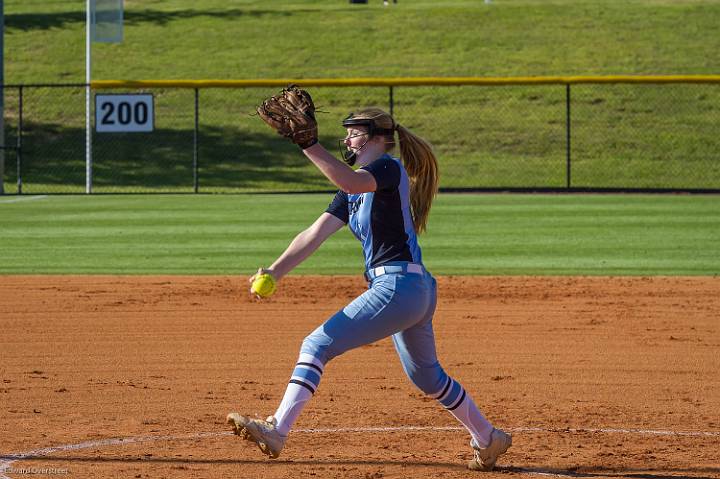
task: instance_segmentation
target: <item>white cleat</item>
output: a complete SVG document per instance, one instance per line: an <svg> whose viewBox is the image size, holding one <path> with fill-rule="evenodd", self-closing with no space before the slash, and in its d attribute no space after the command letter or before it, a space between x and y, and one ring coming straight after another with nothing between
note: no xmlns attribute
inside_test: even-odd
<svg viewBox="0 0 720 479"><path fill-rule="evenodd" d="M278 457L284 446L287 436L283 436L276 430L275 419L271 416L264 420L251 418L235 413L229 413L226 420L232 427L234 433L244 439L257 444L261 451L273 459Z"/></svg>
<svg viewBox="0 0 720 479"><path fill-rule="evenodd" d="M470 445L474 450L474 458L468 464L468 468L472 470L487 471L491 471L494 467L498 457L506 452L512 444L512 436L499 429L495 428L491 434L491 443L485 448L479 448L472 439Z"/></svg>

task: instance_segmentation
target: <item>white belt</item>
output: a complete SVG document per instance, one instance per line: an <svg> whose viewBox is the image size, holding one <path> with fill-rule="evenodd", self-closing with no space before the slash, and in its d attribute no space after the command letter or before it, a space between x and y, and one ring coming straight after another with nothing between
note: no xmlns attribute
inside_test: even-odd
<svg viewBox="0 0 720 479"><path fill-rule="evenodd" d="M365 278L367 281L371 281L377 277L386 274L418 274L423 275L425 272L424 267L420 264L408 263L401 265L391 265L381 266L367 270L365 273Z"/></svg>

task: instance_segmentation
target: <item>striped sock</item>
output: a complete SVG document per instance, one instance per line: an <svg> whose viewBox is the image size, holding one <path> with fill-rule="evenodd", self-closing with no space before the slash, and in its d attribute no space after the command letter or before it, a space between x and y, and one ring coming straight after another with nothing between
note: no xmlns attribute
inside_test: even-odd
<svg viewBox="0 0 720 479"><path fill-rule="evenodd" d="M459 422L463 424L470 433L474 441L480 447L487 447L491 440L491 434L494 428L479 410L474 402L461 385L449 376L446 375L447 379L443 388L436 394L430 396L438 400Z"/></svg>
<svg viewBox="0 0 720 479"><path fill-rule="evenodd" d="M306 402L310 400L319 385L324 368L323 362L308 353L301 353L299 357L283 398L274 416L277 422L276 427L278 431L281 435L287 435L300 414Z"/></svg>

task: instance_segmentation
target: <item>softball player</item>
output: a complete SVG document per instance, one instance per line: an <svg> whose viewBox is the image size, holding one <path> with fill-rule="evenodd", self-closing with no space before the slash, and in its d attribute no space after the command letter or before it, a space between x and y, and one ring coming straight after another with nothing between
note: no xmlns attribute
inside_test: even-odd
<svg viewBox="0 0 720 479"><path fill-rule="evenodd" d="M318 387L327 362L347 351L391 336L405 372L416 386L447 409L470 432L474 458L468 465L469 469L492 470L497 459L513 444L510 435L492 426L479 410L465 389L445 372L437 359L432 320L436 305L436 281L423 265L417 234L425 230L432 200L437 192L438 170L436 159L429 144L394 121L390 114L373 107L349 116L342 122L348 133L343 142L345 164L341 163L317 142L302 151L339 190L329 207L309 228L297 235L288 247L268 269L259 269L258 274L270 272L278 281L309 256L332 234L347 225L362 245L369 288L305 338L284 396L275 414L264 421L231 412L227 418L235 433L257 444L263 452L273 458L278 457L294 423ZM401 160L388 154L394 147L397 132ZM349 167L356 163L360 166L356 171Z"/></svg>

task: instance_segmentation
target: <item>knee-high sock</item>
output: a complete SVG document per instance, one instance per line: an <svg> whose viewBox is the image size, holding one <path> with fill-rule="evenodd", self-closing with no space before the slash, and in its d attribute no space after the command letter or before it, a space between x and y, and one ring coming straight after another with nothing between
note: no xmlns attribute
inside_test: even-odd
<svg viewBox="0 0 720 479"><path fill-rule="evenodd" d="M483 448L488 446L491 440L491 435L493 427L480 411L472 399L466 392L463 387L448 375L445 385L437 395L433 395L459 422L463 424L470 433L473 439L478 446Z"/></svg>
<svg viewBox="0 0 720 479"><path fill-rule="evenodd" d="M287 435L302 411L305 405L312 397L319 384L324 369L324 365L320 360L309 354L301 353L285 392L284 396L274 416L276 420L276 427L279 433L283 435Z"/></svg>

